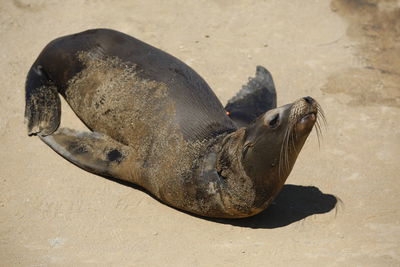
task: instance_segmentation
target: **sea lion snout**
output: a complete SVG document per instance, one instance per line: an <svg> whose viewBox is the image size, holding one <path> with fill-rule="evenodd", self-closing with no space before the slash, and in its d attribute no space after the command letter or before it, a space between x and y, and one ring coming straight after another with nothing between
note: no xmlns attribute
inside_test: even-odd
<svg viewBox="0 0 400 267"><path fill-rule="evenodd" d="M299 99L294 102L291 108L291 110L289 116L289 122L298 122L304 117L312 113L315 115L318 113L318 104L312 97L308 96Z"/></svg>
<svg viewBox="0 0 400 267"><path fill-rule="evenodd" d="M317 117L320 109L318 104L312 97L308 96L300 99L294 102L289 118L290 122L295 125L294 129L297 135L306 134L310 132L317 121Z"/></svg>

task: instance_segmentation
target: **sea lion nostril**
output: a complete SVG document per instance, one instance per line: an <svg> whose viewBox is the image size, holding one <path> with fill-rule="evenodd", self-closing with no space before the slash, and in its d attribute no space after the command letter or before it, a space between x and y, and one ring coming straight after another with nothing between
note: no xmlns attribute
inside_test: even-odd
<svg viewBox="0 0 400 267"><path fill-rule="evenodd" d="M312 98L309 96L305 97L303 97L304 100L309 104L310 104L314 101L313 98Z"/></svg>

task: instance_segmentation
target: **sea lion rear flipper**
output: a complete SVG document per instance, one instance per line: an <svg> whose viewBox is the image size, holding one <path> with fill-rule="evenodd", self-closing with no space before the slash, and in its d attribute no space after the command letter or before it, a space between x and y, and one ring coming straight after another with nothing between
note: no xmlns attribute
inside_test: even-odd
<svg viewBox="0 0 400 267"><path fill-rule="evenodd" d="M228 112L229 117L233 120L240 126L245 126L249 124L262 114L271 109L276 108L276 92L273 80L271 74L267 69L261 66L257 66L255 78L249 78L249 82L245 85L242 88L234 97L230 99L224 109Z"/></svg>
<svg viewBox="0 0 400 267"><path fill-rule="evenodd" d="M52 134L53 135L43 136L39 135L42 141L44 142L59 154L69 161L85 170L99 175L115 177L124 180L130 181L130 175L127 175L127 171L131 168L127 168L127 159L129 155L130 148L107 136L94 132L80 132L66 128L61 128Z"/></svg>
<svg viewBox="0 0 400 267"><path fill-rule="evenodd" d="M57 89L57 88L40 65L38 66L32 66L28 74L26 85L26 97L25 116L28 126L28 135L34 135L39 134L44 136L53 133L58 127L60 123L61 111L61 104Z"/></svg>

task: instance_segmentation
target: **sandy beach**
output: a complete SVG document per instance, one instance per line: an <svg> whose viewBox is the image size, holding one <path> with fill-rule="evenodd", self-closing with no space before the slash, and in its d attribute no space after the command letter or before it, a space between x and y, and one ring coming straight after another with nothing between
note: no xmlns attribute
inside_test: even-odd
<svg viewBox="0 0 400 267"><path fill-rule="evenodd" d="M256 0L171 1L51 0L1 0L0 5L0 79L2 83L0 100L0 266L400 266L400 260L400 44L400 0L306 0L302 1ZM60 157L36 137L28 137L24 119L26 75L32 64L46 44L55 38L93 28L110 28L126 33L167 52L187 63L205 79L224 105L253 75L258 64L272 72L278 95L278 106L309 95L318 100L325 111L328 126L319 145L315 131L309 137L283 190L271 207L257 216L239 220L210 220L190 215L164 205L146 193L136 188L105 179L82 170ZM80 129L83 125L63 101L62 125Z"/></svg>

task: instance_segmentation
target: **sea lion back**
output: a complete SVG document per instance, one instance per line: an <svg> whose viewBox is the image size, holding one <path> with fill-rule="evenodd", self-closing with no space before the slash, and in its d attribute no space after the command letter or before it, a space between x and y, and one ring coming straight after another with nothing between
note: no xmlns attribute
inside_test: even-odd
<svg viewBox="0 0 400 267"><path fill-rule="evenodd" d="M30 69L40 68L54 84L59 92L69 101L72 95L77 93L71 91L78 89L70 87L71 81L76 81L93 61L106 60L115 60L133 70L137 78L147 83L155 83L162 84L165 88L169 99L173 102L175 111L174 119L178 124L185 139L190 140L200 140L210 138L225 132L233 131L237 128L232 121L226 114L222 105L209 86L197 73L184 63L176 58L156 48L125 34L113 30L103 29L96 29L58 38L48 44ZM79 88L79 90L91 91L99 84L93 83L84 87ZM137 88L132 87L129 93L133 94L137 93ZM27 77L32 84L36 77ZM36 89L27 87L27 91L31 92ZM113 91L120 90L116 86ZM98 80L103 78L98 75ZM148 98L141 101L148 101Z"/></svg>

